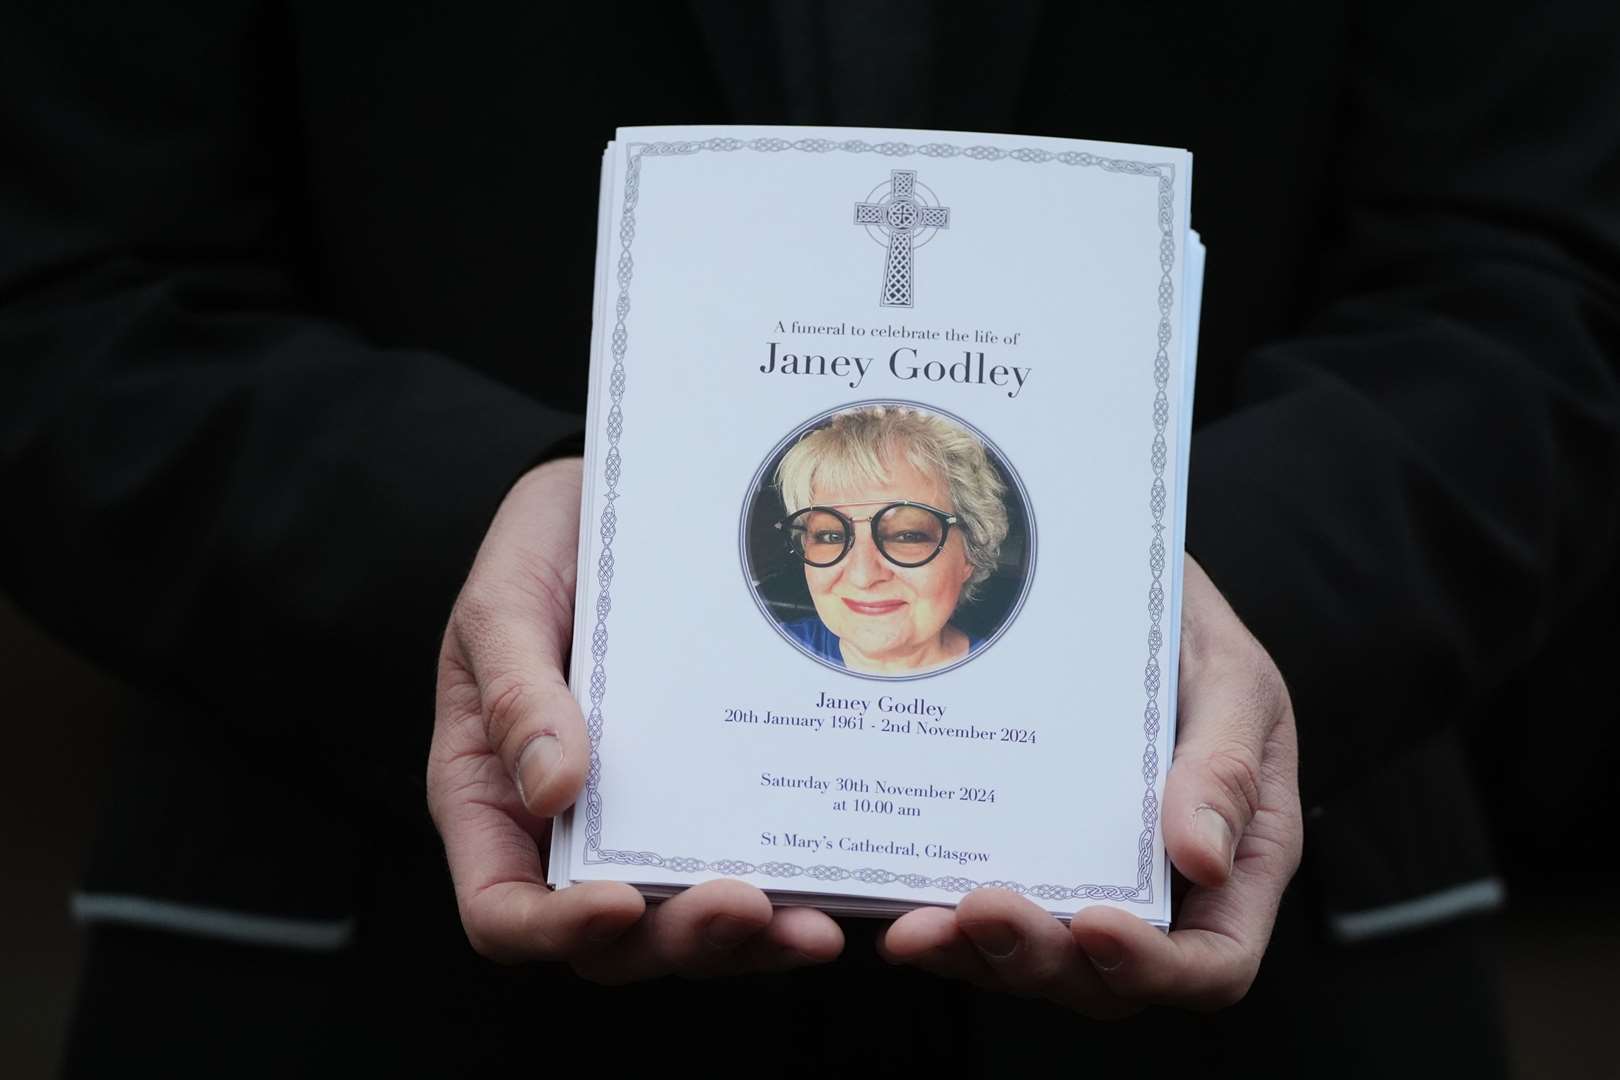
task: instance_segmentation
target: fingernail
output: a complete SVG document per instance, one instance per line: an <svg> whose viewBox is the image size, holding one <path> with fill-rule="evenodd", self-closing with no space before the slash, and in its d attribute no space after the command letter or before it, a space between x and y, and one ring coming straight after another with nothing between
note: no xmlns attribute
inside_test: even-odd
<svg viewBox="0 0 1620 1080"><path fill-rule="evenodd" d="M628 927L622 920L601 916L589 919L585 926L583 932L586 939L591 943L598 944L610 942L621 936Z"/></svg>
<svg viewBox="0 0 1620 1080"><path fill-rule="evenodd" d="M514 778L521 799L525 806L530 805L523 774L527 771L536 771L538 780L542 781L563 764L564 750L560 740L554 733L542 733L531 738L525 745L519 755Z"/></svg>
<svg viewBox="0 0 1620 1080"><path fill-rule="evenodd" d="M1022 942L1018 933L1004 924L992 922L963 924L963 929L974 944L984 955L995 960L1005 960L1012 956Z"/></svg>
<svg viewBox="0 0 1620 1080"><path fill-rule="evenodd" d="M1117 971L1123 963L1124 954L1117 942L1110 938L1097 938L1083 948L1086 954L1094 966L1101 972L1110 973Z"/></svg>
<svg viewBox="0 0 1620 1080"><path fill-rule="evenodd" d="M711 946L722 949L729 949L736 946L756 932L758 928L756 924L726 915L719 915L710 920L704 927L704 937Z"/></svg>
<svg viewBox="0 0 1620 1080"><path fill-rule="evenodd" d="M1193 829L1200 842L1225 863L1229 874L1233 866L1235 851L1232 832L1224 816L1210 806L1203 806L1196 809L1193 821Z"/></svg>

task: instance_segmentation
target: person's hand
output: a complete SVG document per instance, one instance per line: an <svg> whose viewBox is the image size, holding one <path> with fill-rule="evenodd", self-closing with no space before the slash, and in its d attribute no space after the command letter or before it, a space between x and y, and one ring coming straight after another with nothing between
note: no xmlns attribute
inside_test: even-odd
<svg viewBox="0 0 1620 1080"><path fill-rule="evenodd" d="M893 923L879 944L885 958L993 989L1042 996L1099 1019L1126 1015L1152 1003L1211 1010L1237 1002L1252 984L1269 940L1281 896L1300 861L1303 832L1297 780L1297 745L1293 711L1286 687L1271 658L1241 623L1202 569L1188 557L1184 585L1177 745L1160 812L1165 842L1174 867L1192 884L1176 907L1174 928L1168 935L1122 910L1096 906L1084 909L1068 928L1030 901L1006 890L979 889L954 909L920 908Z"/></svg>
<svg viewBox="0 0 1620 1080"><path fill-rule="evenodd" d="M572 804L583 787L590 749L583 717L565 681L564 666L571 642L582 465L578 458L544 464L525 475L502 502L485 538L445 631L439 664L435 724L427 771L429 811L443 839L463 925L475 950L502 962L563 961L594 982L621 983L668 974L707 975L783 969L831 960L843 949L842 932L828 916L807 908L774 910L761 890L737 880L708 881L650 909L635 889L622 883L586 883L555 892L546 887L543 865L551 818Z"/></svg>

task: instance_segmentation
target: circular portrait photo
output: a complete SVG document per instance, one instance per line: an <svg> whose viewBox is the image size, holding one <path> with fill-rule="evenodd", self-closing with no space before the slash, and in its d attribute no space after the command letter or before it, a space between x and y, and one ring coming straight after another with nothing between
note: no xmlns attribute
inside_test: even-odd
<svg viewBox="0 0 1620 1080"><path fill-rule="evenodd" d="M870 678L906 679L939 673L965 662L993 643L1015 618L1033 578L1036 534L1024 487L1002 453L969 424L944 412L912 403L884 401L847 406L812 419L781 440L756 472L743 513L741 543L745 568L760 611L793 647L829 667Z"/></svg>

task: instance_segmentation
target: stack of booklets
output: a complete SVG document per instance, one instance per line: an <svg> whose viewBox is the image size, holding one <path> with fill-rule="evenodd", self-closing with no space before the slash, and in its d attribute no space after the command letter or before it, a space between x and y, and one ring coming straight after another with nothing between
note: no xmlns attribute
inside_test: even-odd
<svg viewBox="0 0 1620 1080"><path fill-rule="evenodd" d="M1103 903L1167 926L1171 904L1160 808L1174 741L1186 468L1204 249L1189 225L1190 154L1162 147L973 133L829 128L662 127L621 129L604 154L576 625L571 675L592 739L586 792L552 833L551 884L623 880L655 900L716 877L753 882L779 904L808 904L839 914L895 915L922 905L952 905L980 885L1015 890L1060 918Z"/></svg>

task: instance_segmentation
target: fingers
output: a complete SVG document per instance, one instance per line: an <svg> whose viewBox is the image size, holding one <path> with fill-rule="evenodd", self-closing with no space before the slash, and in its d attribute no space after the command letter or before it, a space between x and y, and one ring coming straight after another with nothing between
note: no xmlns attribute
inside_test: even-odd
<svg viewBox="0 0 1620 1080"><path fill-rule="evenodd" d="M774 910L760 889L733 879L699 885L650 910L634 887L621 883L587 882L554 893L544 886L534 821L522 814L503 760L489 751L475 704L456 720L454 702L477 698L476 688L441 686L441 720L436 730L429 772L430 810L443 838L463 924L475 950L502 962L561 960L596 982L619 984L673 973L695 976L781 970L829 961L843 951L843 933L827 915L810 909Z"/></svg>
<svg viewBox="0 0 1620 1080"><path fill-rule="evenodd" d="M770 926L748 944L753 970L777 971L829 962L841 954L845 943L843 931L833 919L818 910L805 907L775 909Z"/></svg>
<svg viewBox="0 0 1620 1080"><path fill-rule="evenodd" d="M435 820L442 834L464 928L475 950L500 962L567 961L583 976L602 983L619 984L673 973L698 976L787 969L832 960L842 951L843 936L835 921L811 909L774 910L760 889L736 880L707 882L650 909L636 889L623 883L590 882L553 892L541 881L537 843L525 827L482 792L509 786L496 759L487 754L455 757L435 775L445 793L435 800Z"/></svg>
<svg viewBox="0 0 1620 1080"><path fill-rule="evenodd" d="M1026 899L1006 890L981 889L967 895L957 910L957 924L1004 988L1016 993L1037 994L1061 1000L1071 988L1065 985L1072 972L1076 949L1059 921Z"/></svg>
<svg viewBox="0 0 1620 1080"><path fill-rule="evenodd" d="M1167 934L1125 911L1099 906L1083 910L1068 927L1027 900L999 890L984 889L969 895L955 914L945 909L926 909L908 914L894 924L879 945L884 958L989 989L1041 997L1099 1020L1129 1016L1150 1004L1213 1010L1239 1001L1253 983L1275 918L1277 897L1286 881L1244 868L1221 890L1195 890L1184 917L1195 924ZM1222 931L1197 924L1201 919L1222 924Z"/></svg>
<svg viewBox="0 0 1620 1080"><path fill-rule="evenodd" d="M774 910L760 889L733 879L702 884L650 909L635 888L623 883L590 882L553 892L543 884L535 838L499 805L478 795L484 789L508 784L495 757L455 758L465 770L485 769L488 777L456 776L453 764L439 775L450 791L436 802L435 820L442 834L464 928L474 949L497 962L565 961L591 980L616 985L673 973L696 976L779 970L830 961L843 950L843 933L827 915L810 909Z"/></svg>
<svg viewBox="0 0 1620 1080"><path fill-rule="evenodd" d="M1070 925L1072 937L1109 993L1119 1000L1202 1009L1224 1008L1243 998L1255 978L1275 917L1276 901L1264 883L1254 880L1254 875L1239 870L1216 897L1205 889L1202 899L1223 909L1222 921L1242 923L1233 934L1195 927L1179 928L1168 934L1117 908L1092 907L1078 914ZM1197 889L1189 898L1190 906L1200 894ZM1194 913L1183 911L1184 922L1194 917Z"/></svg>
<svg viewBox="0 0 1620 1080"><path fill-rule="evenodd" d="M1175 866L1194 883L1216 886L1230 875L1238 843L1260 805L1262 772L1267 738L1289 708L1286 687L1269 656L1250 635L1196 563L1189 559L1185 580L1182 653L1177 740L1173 763L1167 779L1162 819L1167 849Z"/></svg>
<svg viewBox="0 0 1620 1080"><path fill-rule="evenodd" d="M673 973L699 978L761 970L780 970L829 961L842 952L843 933L827 915L809 908L774 910L761 890L738 880L718 880L695 886L654 907L640 922L612 943L574 960L575 970L590 980L614 986Z"/></svg>
<svg viewBox="0 0 1620 1080"><path fill-rule="evenodd" d="M1275 915L1275 901L1268 883L1254 879L1239 886L1245 895L1228 895L1215 903L1236 909L1244 924L1234 935L1200 927L1165 933L1127 912L1099 906L1083 910L1068 927L1029 901L1005 890L983 889L970 893L954 913L946 909L922 909L898 919L879 945L884 958L990 989L1044 998L1096 1019L1115 1019L1133 1014L1151 1003L1213 1010L1238 1001L1253 982ZM1207 902L1215 893L1204 889ZM1241 873L1227 889L1239 884Z"/></svg>
<svg viewBox="0 0 1620 1080"><path fill-rule="evenodd" d="M555 892L542 884L507 881L474 893L462 907L462 918L470 943L480 954L502 963L574 960L623 935L642 915L645 903L633 887L619 883L594 882Z"/></svg>
<svg viewBox="0 0 1620 1080"><path fill-rule="evenodd" d="M956 909L922 909L898 919L880 943L880 951L892 962L909 964L942 976L964 980L986 988L1054 1001L1098 1019L1112 1019L1139 1011L1140 1004L1114 996L1106 987L1063 924L1029 900L1007 890L986 888L969 893Z"/></svg>
<svg viewBox="0 0 1620 1080"><path fill-rule="evenodd" d="M939 976L968 982L987 989L998 988L994 971L958 925L955 912L949 908L924 907L905 914L888 927L878 940L879 954L890 963L913 966Z"/></svg>
<svg viewBox="0 0 1620 1080"><path fill-rule="evenodd" d="M505 761L488 749L477 686L466 676L442 679L428 779L430 810L442 836L464 926L475 950L504 962L562 960L593 981L618 984L674 973L697 976L785 969L833 960L843 950L843 933L826 914L808 909L774 911L761 890L734 879L699 885L650 910L634 887L618 883L584 883L553 893L543 883L536 821L523 812Z"/></svg>

